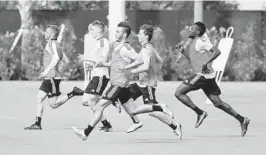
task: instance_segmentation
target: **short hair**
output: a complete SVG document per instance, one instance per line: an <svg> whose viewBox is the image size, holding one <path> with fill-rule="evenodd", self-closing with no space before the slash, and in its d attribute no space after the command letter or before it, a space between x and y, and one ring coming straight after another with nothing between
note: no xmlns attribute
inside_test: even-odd
<svg viewBox="0 0 266 155"><path fill-rule="evenodd" d="M194 24L198 26L199 30L200 31L199 36L203 36L201 35L205 34L206 30L206 27L204 23L200 22L195 22Z"/></svg>
<svg viewBox="0 0 266 155"><path fill-rule="evenodd" d="M56 25L48 25L47 28L49 28L53 30L54 32L54 37L56 37L52 39L57 39L58 36L60 32L60 28Z"/></svg>
<svg viewBox="0 0 266 155"><path fill-rule="evenodd" d="M125 33L126 31L127 37L131 34L131 28L129 23L127 22L120 22L118 25L118 27L120 27L124 28Z"/></svg>
<svg viewBox="0 0 266 155"><path fill-rule="evenodd" d="M105 28L105 24L103 22L96 20L90 24L93 26L96 26L100 28L102 33L103 31L104 33Z"/></svg>
<svg viewBox="0 0 266 155"><path fill-rule="evenodd" d="M149 42L152 38L154 30L152 26L148 24L143 24L140 28L140 30L144 30L144 34L147 35L148 35L148 40Z"/></svg>

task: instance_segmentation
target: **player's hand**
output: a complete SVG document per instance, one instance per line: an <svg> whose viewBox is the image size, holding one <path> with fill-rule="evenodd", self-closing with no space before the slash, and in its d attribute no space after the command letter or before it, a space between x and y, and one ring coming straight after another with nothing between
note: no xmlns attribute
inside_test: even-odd
<svg viewBox="0 0 266 155"><path fill-rule="evenodd" d="M40 74L39 78L44 78L48 73L48 71L46 70L41 73Z"/></svg>
<svg viewBox="0 0 266 155"><path fill-rule="evenodd" d="M204 63L206 64L203 64L202 69L202 73L210 73L210 70L208 68L208 63Z"/></svg>
<svg viewBox="0 0 266 155"><path fill-rule="evenodd" d="M176 45L175 48L176 49L180 52L182 52L184 49L184 44L183 46L184 42L182 41Z"/></svg>
<svg viewBox="0 0 266 155"><path fill-rule="evenodd" d="M80 54L78 56L79 61L84 61L84 55Z"/></svg>
<svg viewBox="0 0 266 155"><path fill-rule="evenodd" d="M102 62L99 62L95 63L94 67L104 67L104 63Z"/></svg>

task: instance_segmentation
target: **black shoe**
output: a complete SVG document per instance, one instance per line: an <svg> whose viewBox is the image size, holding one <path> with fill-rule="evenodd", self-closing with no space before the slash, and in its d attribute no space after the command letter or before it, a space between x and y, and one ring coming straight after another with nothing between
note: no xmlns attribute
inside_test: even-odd
<svg viewBox="0 0 266 155"><path fill-rule="evenodd" d="M195 127L196 128L198 128L202 123L204 119L208 116L207 112L204 111L202 115L198 115L197 117L197 121Z"/></svg>
<svg viewBox="0 0 266 155"><path fill-rule="evenodd" d="M243 123L241 123L241 136L244 137L248 129L248 124L249 126L250 120L246 117L245 116Z"/></svg>
<svg viewBox="0 0 266 155"><path fill-rule="evenodd" d="M42 129L41 125L33 124L31 126L23 128L25 129L23 130L42 130Z"/></svg>
<svg viewBox="0 0 266 155"><path fill-rule="evenodd" d="M111 125L109 126L104 126L100 127L100 130L98 131L103 132L111 132L112 130L112 126Z"/></svg>
<svg viewBox="0 0 266 155"><path fill-rule="evenodd" d="M85 92L81 89L77 87L74 87L72 93L73 91L73 95L78 96L82 96L84 93Z"/></svg>

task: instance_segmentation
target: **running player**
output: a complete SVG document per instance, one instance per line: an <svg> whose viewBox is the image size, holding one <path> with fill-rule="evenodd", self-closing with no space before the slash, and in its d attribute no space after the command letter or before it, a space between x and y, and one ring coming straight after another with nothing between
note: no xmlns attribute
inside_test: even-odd
<svg viewBox="0 0 266 155"><path fill-rule="evenodd" d="M176 98L180 101L185 105L195 111L197 115L197 121L194 127L198 128L207 116L207 112L204 111L195 105L187 95L188 92L196 90L202 89L208 98L213 102L214 106L222 110L235 118L240 122L241 126L241 136L245 136L247 131L250 120L246 117L244 117L239 114L229 105L221 100L219 96L221 93L220 89L217 84L215 80L215 73L212 67L212 63L220 54L220 50L213 46L206 34L206 28L203 22L195 22L190 28L189 38L192 42L189 51L185 51L186 47L179 45L177 47L180 52L184 54L190 62L192 66L194 71L194 75L189 78L182 83L177 89L175 93Z"/></svg>
<svg viewBox="0 0 266 155"><path fill-rule="evenodd" d="M104 23L103 23L99 21L94 21L89 27L89 32L92 38L93 39L97 41L95 41L91 40L91 43L87 46L92 46L89 48L95 48L91 50L91 54L94 60L96 60L95 62L90 64L89 68L92 68L90 72L91 72L91 76L92 78L88 85L86 86L84 96L83 94L82 102L83 106L88 106L93 110L91 111L95 112L95 105L104 91L107 86L110 76L109 78L109 73L108 66L95 66L101 62L106 63L108 59L109 51L109 43L107 39L103 37L105 27ZM142 123L139 120L137 116L133 117L130 118L133 120L133 125L126 131L128 132L132 132L136 130L141 127L142 127ZM101 116L101 121L103 125L104 126L100 127L100 131L109 132L113 129L111 125L104 116ZM130 103L124 104L124 108L127 112L131 110L132 108L133 103L129 102ZM80 55L81 60L86 60L85 56ZM91 45L94 44L95 42L95 45Z"/></svg>
<svg viewBox="0 0 266 155"><path fill-rule="evenodd" d="M97 103L95 108L96 110L92 119L88 126L85 130L81 130L74 127L73 128L74 133L78 135L81 139L86 140L88 136L93 130L99 121L102 116L104 109L115 101L119 99L122 104L126 103L130 92L128 88L129 81L129 77L127 72L120 70L121 67L128 65L131 61L135 60L136 64L140 64L142 60L140 59L138 55L135 51L130 45L127 40L131 32L131 29L129 24L125 22L118 23L118 26L116 32L116 37L117 41L113 45L111 56L111 60L110 64L106 64L102 63L97 65L102 66L110 66L111 70L110 77L110 82L111 84L101 99ZM154 105L154 107L159 107L158 105ZM157 109L159 108L154 108Z"/></svg>
<svg viewBox="0 0 266 155"><path fill-rule="evenodd" d="M43 65L45 69L40 75L40 78L44 78L44 79L37 95L37 113L36 122L30 126L25 128L25 130L40 130L42 129L41 125L41 121L44 108L44 100L48 95L48 100L51 107L53 108L57 108L62 105L71 98L76 95L82 95L83 93L81 90L76 87L74 87L72 91L66 95L59 97L61 94L59 87L61 80L61 72L60 67L65 64L63 63L64 56L61 45L57 42L57 40L59 33L59 29L57 26L53 25L49 25L46 30L45 34L45 38L47 41L47 43L44 50L43 61Z"/></svg>
<svg viewBox="0 0 266 155"><path fill-rule="evenodd" d="M97 20L95 21L89 25L89 32L91 37L91 41L89 45L84 45L90 47L90 51L93 58L89 58L85 57L82 55L79 56L82 61L89 59L92 61L89 64L88 62L86 67L91 68L90 73L91 80L90 81L87 85L85 89L84 94L82 98L82 105L87 106L89 106L94 113L95 111L95 104L99 98L101 96L107 85L109 80L109 74L108 67L94 67L95 64L101 62L105 62L107 59L108 54L109 50L109 42L106 38L102 37L105 29L105 24ZM100 131L108 132L112 130L112 127L109 121L103 116L102 115L101 120L101 121L103 125L104 126L100 127Z"/></svg>
<svg viewBox="0 0 266 155"><path fill-rule="evenodd" d="M158 103L155 96L155 92L157 85L157 74L161 67L162 60L150 42L152 38L154 29L151 25L144 24L140 28L138 35L138 39L142 46L140 53L141 57L144 63L138 66L137 60L121 69L128 69L139 66L130 72L134 74L139 74L139 80L138 84L132 84L129 86L133 97L135 99L142 95L143 99L144 105L141 105L135 108L131 113L133 115L144 113L149 113L149 115L156 118L162 122L170 126L178 137L180 141L182 137L182 132L181 125L174 122L173 115L169 108L164 104L161 103L159 104ZM160 105L161 106L156 106L156 105Z"/></svg>

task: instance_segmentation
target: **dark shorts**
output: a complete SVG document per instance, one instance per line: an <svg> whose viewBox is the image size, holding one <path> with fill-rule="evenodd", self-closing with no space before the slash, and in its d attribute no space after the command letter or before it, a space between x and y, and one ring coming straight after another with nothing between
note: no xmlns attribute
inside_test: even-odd
<svg viewBox="0 0 266 155"><path fill-rule="evenodd" d="M55 96L60 96L61 94L60 89L60 85L61 79L57 79L52 78L48 79L45 79L42 83L39 89L40 90L45 92L46 94L47 92L48 98L51 98Z"/></svg>
<svg viewBox="0 0 266 155"><path fill-rule="evenodd" d="M221 93L221 91L215 80L215 78L211 79L207 79L203 76L199 75L195 74L197 75L194 75L190 77L186 80L185 79L184 84L186 84L190 86L192 90L197 90L202 89L207 96L211 95L209 94L216 95L220 95Z"/></svg>
<svg viewBox="0 0 266 155"><path fill-rule="evenodd" d="M153 103L151 104L156 104L158 103L155 96L155 92L156 88L149 86L143 87L139 87L136 83L129 85L129 89L131 93L131 98L135 100L139 97L142 96L144 104L148 104Z"/></svg>
<svg viewBox="0 0 266 155"><path fill-rule="evenodd" d="M108 77L107 79L106 76L101 77L97 76L94 76L87 86L85 90L85 93L88 94L100 95L101 96L103 92L107 86L107 85L109 81Z"/></svg>

